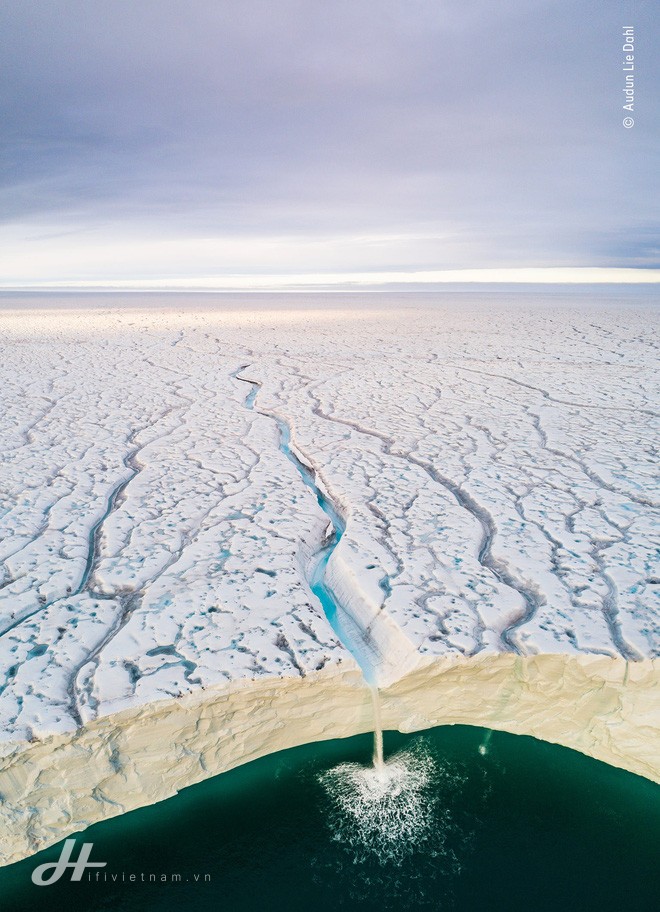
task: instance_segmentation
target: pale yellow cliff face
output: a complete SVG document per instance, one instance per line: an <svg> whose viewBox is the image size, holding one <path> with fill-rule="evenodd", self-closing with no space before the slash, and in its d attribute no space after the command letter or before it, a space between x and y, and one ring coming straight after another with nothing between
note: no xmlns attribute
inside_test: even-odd
<svg viewBox="0 0 660 912"><path fill-rule="evenodd" d="M183 788L261 756L308 742L355 735L373 729L373 713L370 693L356 667L340 672L334 667L301 678L251 682L209 689L177 700L161 701L91 722L73 734L58 735L30 744L7 745L0 766L1 865L17 861L101 820L168 798ZM546 655L528 657L499 654L472 659L431 659L381 692L383 727L409 732L443 724L470 724L526 735L561 744L660 783L660 669L654 660L632 663L605 657Z"/></svg>
<svg viewBox="0 0 660 912"><path fill-rule="evenodd" d="M407 732L444 724L469 724L532 736L562 745L656 781L660 781L660 666L653 660L632 663L606 657L554 655L521 657L510 654L499 654L473 659L436 659L400 680L384 693L384 724Z"/></svg>

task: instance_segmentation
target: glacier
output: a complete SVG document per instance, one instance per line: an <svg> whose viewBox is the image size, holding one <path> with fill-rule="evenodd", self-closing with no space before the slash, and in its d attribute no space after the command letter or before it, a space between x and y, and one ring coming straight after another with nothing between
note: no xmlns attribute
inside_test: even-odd
<svg viewBox="0 0 660 912"><path fill-rule="evenodd" d="M3 297L0 303L2 349L0 519L0 811L4 832L0 863L9 864L99 820L169 797L185 786L269 752L309 741L368 732L374 723L370 683L379 688L383 727L411 731L442 724L469 723L554 741L660 782L660 628L658 546L656 308L646 296L602 292L471 292L439 294L213 295ZM334 533L332 515L343 527L323 565L325 585L345 615L334 624L313 583L320 556ZM366 654L374 681L363 674Z"/></svg>

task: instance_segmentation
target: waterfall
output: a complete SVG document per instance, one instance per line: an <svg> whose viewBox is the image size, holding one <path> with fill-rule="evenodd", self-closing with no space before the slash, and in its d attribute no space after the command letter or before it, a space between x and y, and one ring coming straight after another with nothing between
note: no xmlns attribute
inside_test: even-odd
<svg viewBox="0 0 660 912"><path fill-rule="evenodd" d="M379 691L376 685L371 685L370 689L371 693L373 712L374 746L373 753L373 764L376 771L382 771L384 766L383 745L383 736L381 716Z"/></svg>
<svg viewBox="0 0 660 912"><path fill-rule="evenodd" d="M482 743L479 746L478 750L481 755L484 756L488 753L490 743L493 733L491 729L487 730Z"/></svg>

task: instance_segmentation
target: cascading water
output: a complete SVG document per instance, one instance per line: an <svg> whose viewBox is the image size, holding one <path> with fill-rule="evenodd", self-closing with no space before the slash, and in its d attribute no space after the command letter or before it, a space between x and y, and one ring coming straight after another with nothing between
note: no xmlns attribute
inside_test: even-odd
<svg viewBox="0 0 660 912"><path fill-rule="evenodd" d="M380 699L378 689L375 685L370 686L372 700L374 720L374 741L373 764L376 770L382 772L384 767L383 742L383 737L381 716L380 709Z"/></svg>
<svg viewBox="0 0 660 912"><path fill-rule="evenodd" d="M483 756L487 755L489 749L490 741L494 732L491 729L487 730L482 743L480 744L478 749L479 753Z"/></svg>
<svg viewBox="0 0 660 912"><path fill-rule="evenodd" d="M352 763L341 764L323 774L320 779L338 814L330 814L336 837L353 848L373 853L382 861L400 859L425 837L433 819L433 798L431 787L435 765L429 754L420 748L402 751L384 762L380 699L373 662L366 642L351 617L337 600L326 578L327 565L345 530L344 521L317 481L314 471L304 463L292 449L290 428L279 416L259 411L277 424L280 438L279 447L296 468L306 486L313 492L319 505L329 519L327 533L315 559L310 579L310 587L319 600L326 616L337 636L355 658L371 691L374 726L373 767ZM234 378L251 386L245 401L246 409L255 410L260 383L240 376L247 365L235 371Z"/></svg>

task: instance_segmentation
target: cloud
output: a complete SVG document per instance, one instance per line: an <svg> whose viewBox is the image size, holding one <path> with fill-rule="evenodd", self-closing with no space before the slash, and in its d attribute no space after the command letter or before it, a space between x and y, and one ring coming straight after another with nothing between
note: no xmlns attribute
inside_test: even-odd
<svg viewBox="0 0 660 912"><path fill-rule="evenodd" d="M244 269L264 272L262 239L287 239L286 269L355 269L351 237L398 237L376 256L363 244L364 269L433 269L510 265L657 265L657 220L651 190L657 170L657 125L649 110L659 72L646 54L638 121L632 131L621 127L620 3L522 0L505 5L432 0L243 0L194 0L187 4L157 0L92 4L79 0L31 1L0 9L1 52L4 64L0 185L3 238L25 267L46 276L51 250L71 251L108 246L116 257L93 256L110 279L135 270L117 238L167 249L174 269L192 274L200 265L191 252L197 239L258 241ZM636 27L648 43L652 14L640 7ZM146 274L155 276L163 256L145 259ZM58 246L42 236L59 234ZM643 252L630 241L643 237Z"/></svg>

